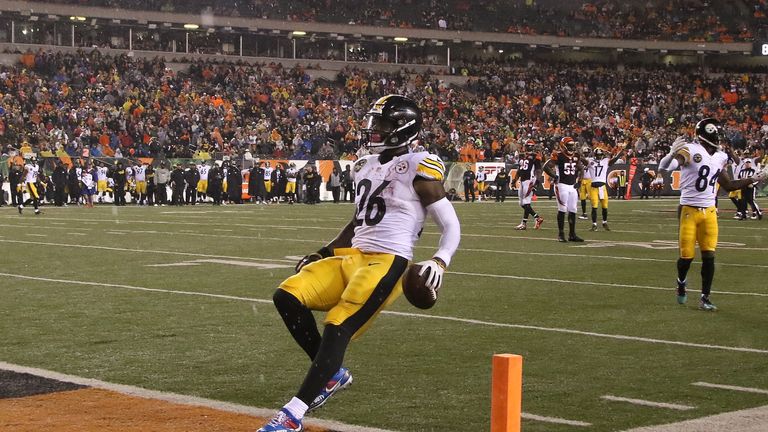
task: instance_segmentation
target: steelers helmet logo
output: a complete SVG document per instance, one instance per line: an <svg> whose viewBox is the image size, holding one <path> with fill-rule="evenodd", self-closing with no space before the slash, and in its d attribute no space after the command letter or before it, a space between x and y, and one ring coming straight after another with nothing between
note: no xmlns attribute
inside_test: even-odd
<svg viewBox="0 0 768 432"><path fill-rule="evenodd" d="M355 164L354 169L355 172L359 172L362 168L367 162L367 159L361 159Z"/></svg>
<svg viewBox="0 0 768 432"><path fill-rule="evenodd" d="M717 132L717 127L716 125L712 123L708 123L705 127L705 132L709 134L713 134Z"/></svg>
<svg viewBox="0 0 768 432"><path fill-rule="evenodd" d="M695 154L693 158L694 162L698 163L702 161L702 157L699 153Z"/></svg>
<svg viewBox="0 0 768 432"><path fill-rule="evenodd" d="M407 172L408 168L408 162L406 161L402 161L395 165L395 172L399 174L403 174Z"/></svg>

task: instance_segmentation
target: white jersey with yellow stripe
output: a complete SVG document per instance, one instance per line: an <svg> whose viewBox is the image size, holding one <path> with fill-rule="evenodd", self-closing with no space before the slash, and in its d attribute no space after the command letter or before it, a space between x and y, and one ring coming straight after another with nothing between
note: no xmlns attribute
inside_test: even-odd
<svg viewBox="0 0 768 432"><path fill-rule="evenodd" d="M680 204L683 205L704 208L715 206L717 190L717 183L719 176L727 164L728 158L725 152L718 150L713 154L709 153L705 147L697 142L690 142L677 152L686 160L681 169L680 192L681 190Z"/></svg>
<svg viewBox="0 0 768 432"><path fill-rule="evenodd" d="M26 173L25 178L25 183L31 183L33 184L37 182L39 171L39 166L34 163L30 163L25 165L25 169Z"/></svg>
<svg viewBox="0 0 768 432"><path fill-rule="evenodd" d="M410 260L413 256L413 247L418 239L427 213L412 185L417 177L429 180L443 181L445 168L439 157L425 152L401 154L386 163L381 163L378 155L364 156L356 162L352 171L356 186L355 204L356 208L354 222L356 226L352 246L366 252L395 254Z"/></svg>

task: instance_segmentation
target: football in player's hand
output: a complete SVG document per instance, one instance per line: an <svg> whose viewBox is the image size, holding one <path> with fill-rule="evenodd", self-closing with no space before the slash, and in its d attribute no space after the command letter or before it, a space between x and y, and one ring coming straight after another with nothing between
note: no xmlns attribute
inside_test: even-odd
<svg viewBox="0 0 768 432"><path fill-rule="evenodd" d="M427 287L426 283L428 279L428 271L421 275L419 273L421 270L422 266L418 264L410 264L403 276L402 286L404 294L408 301L414 306L421 309L428 309L434 306L437 300L437 291Z"/></svg>

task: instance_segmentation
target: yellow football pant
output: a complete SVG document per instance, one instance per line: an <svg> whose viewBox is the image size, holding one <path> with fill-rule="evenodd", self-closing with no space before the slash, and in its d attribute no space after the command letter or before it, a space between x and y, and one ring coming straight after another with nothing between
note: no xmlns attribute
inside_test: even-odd
<svg viewBox="0 0 768 432"><path fill-rule="evenodd" d="M291 276L281 284L280 288L295 296L302 304L312 310L327 311L324 324L347 325L354 331L353 339L358 338L369 328L374 318L387 306L396 300L402 293L402 276L408 264L406 259L392 254L378 253L364 253L354 248L343 248L334 250L334 256L317 261L307 265L297 274Z"/></svg>
<svg viewBox="0 0 768 432"><path fill-rule="evenodd" d="M695 246L698 241L701 252L715 252L718 240L718 227L716 207L701 208L686 206L680 206L679 242L680 258L693 259L695 255Z"/></svg>

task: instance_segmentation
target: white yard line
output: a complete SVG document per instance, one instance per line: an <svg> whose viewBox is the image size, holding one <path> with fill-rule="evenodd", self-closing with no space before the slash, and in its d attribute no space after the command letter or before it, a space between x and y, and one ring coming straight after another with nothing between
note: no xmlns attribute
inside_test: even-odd
<svg viewBox="0 0 768 432"><path fill-rule="evenodd" d="M105 250L120 252L149 253L187 256L213 258L260 261L271 262L282 262L295 264L295 260L279 259L270 259L254 258L238 256L232 256L181 252L173 251L136 249L91 245L70 244L64 243L40 242L18 240L0 239L0 242L37 245L73 248Z"/></svg>
<svg viewBox="0 0 768 432"><path fill-rule="evenodd" d="M764 432L768 431L768 406L759 407L724 413L670 424L653 426L642 427L624 431L625 432Z"/></svg>
<svg viewBox="0 0 768 432"><path fill-rule="evenodd" d="M105 246L42 242L4 239L0 239L0 243L13 243L90 249L106 250L120 252L149 253L199 257L272 262L296 263L293 259L269 259L190 253L160 250L138 249L118 248ZM448 271L447 273L464 276L519 280L524 280L594 286L606 286L620 288L631 288L671 292L672 288L640 285L611 283L588 281L579 281L564 279L560 279L481 273ZM716 291L717 294L728 295L760 297L768 297L768 293ZM505 253L505 251L484 251L492 252ZM594 257L589 254L582 257ZM313 241L297 239L296 241ZM627 257L628 261L635 259ZM420 247L422 248L433 249L430 247Z"/></svg>
<svg viewBox="0 0 768 432"><path fill-rule="evenodd" d="M258 408L204 398L151 390L133 386L111 383L99 380L69 375L47 370L22 366L4 362L0 362L0 369L33 375L46 378L110 391L126 395L147 399L160 400L182 405L204 407L232 413L249 415L264 418L271 418L275 413L277 409ZM306 425L319 427L341 432L392 432L382 429L365 427L324 420L308 419L304 421Z"/></svg>
<svg viewBox="0 0 768 432"><path fill-rule="evenodd" d="M629 288L653 290L672 292L675 289L668 287L658 287L641 285L610 283L586 281L577 281L565 279L542 278L536 277L480 273L464 272L449 271L445 273L451 274L476 277L499 278L504 279L525 280L549 282L580 285L601 286L605 286L621 288ZM719 291L715 294L761 297L768 297L768 293L739 292Z"/></svg>
<svg viewBox="0 0 768 432"><path fill-rule="evenodd" d="M756 388L727 385L717 384L702 382L695 382L690 385L708 388L727 390L750 393L760 394L764 394L768 395L768 390Z"/></svg>
<svg viewBox="0 0 768 432"><path fill-rule="evenodd" d="M696 407L692 406L677 404L650 401L646 400L622 397L610 395L605 395L600 397L602 399L617 402L624 402L632 404L657 408L672 409L672 410L685 411L696 409Z"/></svg>
<svg viewBox="0 0 768 432"><path fill-rule="evenodd" d="M276 225L267 225L258 223L248 224L235 224L224 222L216 223L214 222L206 223L171 221L154 221L120 220L119 224L142 224L183 225L204 226L208 227L213 226L219 226L257 228L293 229L300 228L296 226ZM509 239L514 240L520 239L541 241L556 242L557 238L491 234L478 234L462 233L462 237ZM605 239L586 239L587 243L609 243L616 246L637 246L638 242L624 241L613 241ZM83 223L90 225L98 225L90 222L109 223L115 223L115 221L103 219L84 219L62 218L48 218L46 219L65 220ZM768 251L768 248L737 246L730 246L721 244L717 248L722 249L749 250L754 251ZM339 231L342 227L329 227L313 226L312 230L320 230ZM218 235L220 237L250 239L250 236L224 236ZM440 233L431 231L424 231L422 235L440 235ZM214 234L188 233L189 235L206 236L215 236ZM180 231L174 232L159 232L163 234L178 234ZM293 239L281 239L285 241L290 241ZM676 239L671 239L670 242L676 242Z"/></svg>
<svg viewBox="0 0 768 432"><path fill-rule="evenodd" d="M607 334L562 328L555 328L539 326L501 323L455 317L392 311L383 311L382 314L423 319L430 319L501 328L510 328L568 334L637 342L687 347L694 348L763 354L768 354L768 350L755 348L726 346L683 342L624 335ZM29 280L67 284L113 288L181 295L186 295L265 304L272 305L272 300L187 291L169 290L128 285L86 281L37 277L25 275L5 273L0 273L0 276Z"/></svg>
<svg viewBox="0 0 768 432"><path fill-rule="evenodd" d="M591 423L584 422L580 421L569 420L560 418L543 416L533 414L524 412L520 414L523 419L556 424L566 425L570 426L587 427L591 426Z"/></svg>

